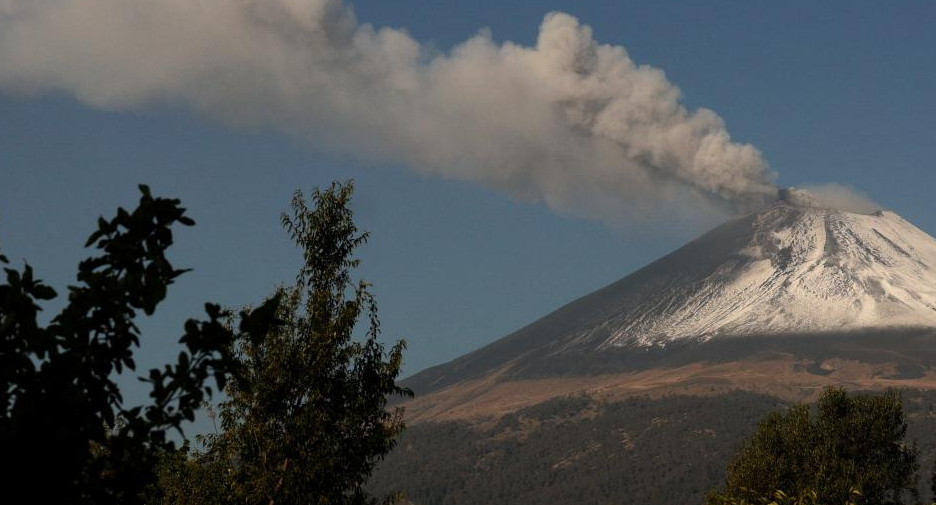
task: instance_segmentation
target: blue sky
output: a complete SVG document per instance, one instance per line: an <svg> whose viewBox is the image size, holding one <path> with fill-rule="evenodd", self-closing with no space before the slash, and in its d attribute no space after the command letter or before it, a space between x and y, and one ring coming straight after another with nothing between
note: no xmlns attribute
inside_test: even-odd
<svg viewBox="0 0 936 505"><path fill-rule="evenodd" d="M125 107L88 102L66 87L20 86L3 80L0 60L0 247L16 264L26 258L45 279L63 291L86 252L80 249L96 218L135 203L138 183L148 183L156 194L181 198L198 225L179 233L173 256L177 265L195 269L179 281L156 316L144 322L146 366L172 358L184 318L199 315L202 302L213 301L232 306L254 303L292 277L300 257L279 227L278 218L293 192L352 177L357 182L356 211L360 226L372 232L372 240L361 252L361 275L375 284L386 339L407 338L406 375L442 363L494 340L568 302L612 282L696 236L725 216L706 214L624 219L613 223L555 212L541 202L523 201L488 186L412 171L405 161L358 155L353 148L338 149L265 125L232 126L232 121L194 111L185 101L159 100ZM734 140L758 147L782 186L835 182L850 185L932 234L936 234L933 160L936 156L936 64L931 53L936 47L936 7L933 3L835 2L646 2L372 1L353 2L358 21L404 29L416 40L441 54L487 27L494 42L532 46L546 12L565 11L590 27L599 43L624 46L635 63L659 68L682 92L682 102L690 111L703 106L722 117Z"/></svg>

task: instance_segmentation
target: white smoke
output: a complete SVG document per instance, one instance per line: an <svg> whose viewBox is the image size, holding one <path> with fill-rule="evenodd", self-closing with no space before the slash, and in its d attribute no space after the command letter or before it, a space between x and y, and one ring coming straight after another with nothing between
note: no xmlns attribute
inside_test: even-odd
<svg viewBox="0 0 936 505"><path fill-rule="evenodd" d="M524 199L542 201L557 211L615 222L624 214L658 213L667 206L715 205L750 211L777 197L773 175L755 147L732 142L722 120L711 110L689 111L679 103L680 92L657 68L635 65L623 47L596 44L589 29L567 14L551 13L544 18L535 48L495 42L484 31L444 54L431 52L401 30L358 24L350 8L337 0L0 0L0 90L25 93L64 92L96 108L127 110L161 102L183 103L210 117L230 124L269 127L300 138L314 147L374 160L402 163L426 173L481 183Z"/></svg>

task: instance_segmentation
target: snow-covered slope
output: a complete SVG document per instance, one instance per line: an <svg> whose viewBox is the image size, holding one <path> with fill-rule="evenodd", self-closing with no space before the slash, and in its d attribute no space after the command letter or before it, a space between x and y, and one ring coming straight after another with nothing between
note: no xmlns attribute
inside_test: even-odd
<svg viewBox="0 0 936 505"><path fill-rule="evenodd" d="M913 362L914 353L927 353L936 337L936 240L892 212L857 213L821 207L802 192L783 191L783 199L763 211L727 222L662 258L604 288L572 302L521 329L478 350L413 376L407 382L419 391L430 391L473 378L494 377L542 377L642 370L656 365L679 366L697 360L716 362L753 355L764 350L820 358L850 356L859 360L878 360L885 354ZM739 340L726 337L767 337ZM936 355L927 360L936 366Z"/></svg>
<svg viewBox="0 0 936 505"><path fill-rule="evenodd" d="M864 328L915 326L936 326L936 240L892 212L882 210L873 214L860 214L813 206L808 202L781 201L761 213L727 223L645 269L655 273L638 284L627 283L627 289L608 294L617 306L605 305L571 334L568 343L596 347L663 345L676 339L711 339L719 336L837 331Z"/></svg>

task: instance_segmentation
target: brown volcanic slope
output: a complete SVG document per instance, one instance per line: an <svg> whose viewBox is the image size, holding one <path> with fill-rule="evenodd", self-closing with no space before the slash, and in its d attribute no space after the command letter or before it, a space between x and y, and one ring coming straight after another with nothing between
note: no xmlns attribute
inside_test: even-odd
<svg viewBox="0 0 936 505"><path fill-rule="evenodd" d="M635 395L694 394L708 395L738 389L760 392L792 401L812 399L824 386L836 384L853 389L884 389L889 387L936 388L936 240L889 211L867 215L780 203L761 212L725 223L665 257L596 292L579 299L504 338L446 364L433 367L403 381L418 397L406 404L409 420L416 421L498 416L558 396L583 392L602 398L619 399Z"/></svg>
<svg viewBox="0 0 936 505"><path fill-rule="evenodd" d="M417 392L416 398L404 404L409 422L497 417L557 397L584 393L594 398L614 401L633 396L663 397L669 395L715 395L737 390L753 391L790 401L812 401L825 386L838 385L851 390L881 390L894 387L936 391L936 330L919 329L869 334L772 336L742 338L703 343L689 343L664 349L627 350L591 359L596 373L587 374L563 364L560 374L547 374L541 370L534 374L516 373L509 362L489 373L459 381L434 389L418 382L419 374L405 382ZM590 357L580 355L578 365L585 366Z"/></svg>

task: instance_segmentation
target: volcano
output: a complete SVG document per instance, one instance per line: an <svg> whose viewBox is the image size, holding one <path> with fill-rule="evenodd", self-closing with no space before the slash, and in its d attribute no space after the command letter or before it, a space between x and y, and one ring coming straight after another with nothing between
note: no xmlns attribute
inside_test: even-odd
<svg viewBox="0 0 936 505"><path fill-rule="evenodd" d="M403 404L409 428L397 448L377 470L372 486L380 491L403 490L414 504L561 503L702 503L705 492L721 484L731 455L767 413L816 398L827 385L868 392L894 388L903 390L911 436L928 455L936 445L936 292L936 240L889 210L831 208L804 191L784 190L778 201L757 213L728 221L661 259L478 350L403 380L417 395ZM930 457L921 468L936 465Z"/></svg>
<svg viewBox="0 0 936 505"><path fill-rule="evenodd" d="M855 212L826 207L801 190L783 190L778 201L760 212L731 220L664 257L592 294L583 297L485 347L403 381L419 394L409 408L415 420L476 415L498 415L554 396L580 391L607 396L677 390L758 389L782 396L802 398L830 384L860 387L936 387L936 270L936 240L892 211Z"/></svg>

